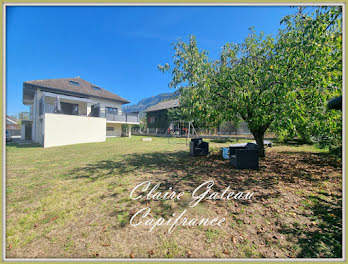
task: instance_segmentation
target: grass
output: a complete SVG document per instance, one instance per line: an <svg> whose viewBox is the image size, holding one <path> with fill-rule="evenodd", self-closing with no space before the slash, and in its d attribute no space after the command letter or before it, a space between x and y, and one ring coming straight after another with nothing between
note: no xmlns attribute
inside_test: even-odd
<svg viewBox="0 0 348 264"><path fill-rule="evenodd" d="M214 242L215 239L217 239L220 233L218 229L209 229L211 228L207 229L206 234L206 241L209 243Z"/></svg>
<svg viewBox="0 0 348 264"><path fill-rule="evenodd" d="M109 138L106 142L57 147L44 149L35 145L22 147L14 144L7 146L6 226L7 244L6 257L70 257L119 258L140 257L147 258L198 257L202 258L219 257L323 257L337 258L342 256L342 172L340 163L325 150L306 145L276 145L266 151L267 158L260 160L260 171L235 170L217 154L220 146L228 146L229 142L210 140L211 155L204 157L190 157L184 139L170 139L154 137L152 142L143 142L140 137L126 138ZM226 217L226 223L221 227L178 227L171 235L166 227L159 227L150 233L145 226L132 227L129 223L131 216L141 208L150 207L154 218L162 217L166 219L187 208L190 201L189 193L206 180L215 180L214 191L223 191L229 184L233 190L254 191L252 201L204 201L187 211L187 217ZM181 202L130 200L129 193L136 185L145 180L160 183L162 192L172 186L175 191L186 191Z"/></svg>

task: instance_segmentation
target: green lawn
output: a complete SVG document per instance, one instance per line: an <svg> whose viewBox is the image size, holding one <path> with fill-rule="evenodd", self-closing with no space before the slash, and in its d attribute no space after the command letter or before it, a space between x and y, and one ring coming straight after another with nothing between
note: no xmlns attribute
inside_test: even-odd
<svg viewBox="0 0 348 264"><path fill-rule="evenodd" d="M218 156L218 147L230 144L210 142L212 154L206 157L191 157L184 139L170 139L170 145L167 138L153 138L153 142L143 142L140 137L128 138L110 138L104 143L83 144L45 149L35 146L7 145L7 201L7 257L94 257L99 258L160 257L220 257L236 258L247 257L342 257L342 174L341 165L324 151L310 146L290 146L280 145L267 149L265 159L260 160L260 171L236 170ZM223 216L227 220L222 227L179 227L171 234L167 234L168 227L159 227L150 233L148 227L140 226L134 227L129 224L130 217L143 207L151 207L152 216L168 219L174 213L181 213L189 204L189 197L185 196L180 202L164 201L134 201L129 198L130 191L139 183L146 180L180 191L191 192L205 180L214 180L219 191L230 185L233 190L253 191L255 196L249 201L205 201L187 211L187 217L206 217Z"/></svg>

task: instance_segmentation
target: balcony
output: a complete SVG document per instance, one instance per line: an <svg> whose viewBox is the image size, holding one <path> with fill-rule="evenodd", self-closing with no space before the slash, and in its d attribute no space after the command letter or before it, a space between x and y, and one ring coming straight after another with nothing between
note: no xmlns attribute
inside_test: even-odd
<svg viewBox="0 0 348 264"><path fill-rule="evenodd" d="M108 121L124 123L138 123L140 122L138 113L127 113L118 115L112 114L108 114L108 112L105 116L106 120Z"/></svg>
<svg viewBox="0 0 348 264"><path fill-rule="evenodd" d="M40 116L46 113L50 113L70 115L87 116L87 104L93 102L86 98L81 98L77 97L51 93L47 92L43 92L39 102L39 114Z"/></svg>
<svg viewBox="0 0 348 264"><path fill-rule="evenodd" d="M45 113L50 113L72 115L84 116L105 118L107 122L121 123L126 124L140 124L139 113L126 113L118 114L117 108L114 113L106 112L106 107L100 107L99 103L97 104L91 105L91 112L87 114L87 105L93 102L86 98L78 98L76 97L59 95L59 101L56 94L49 93L45 92L40 100L39 115L43 115ZM59 106L59 111L58 108L58 104Z"/></svg>

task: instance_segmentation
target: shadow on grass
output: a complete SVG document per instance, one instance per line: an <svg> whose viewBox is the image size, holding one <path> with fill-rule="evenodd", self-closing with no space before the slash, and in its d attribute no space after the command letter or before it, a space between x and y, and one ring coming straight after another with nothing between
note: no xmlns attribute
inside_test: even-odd
<svg viewBox="0 0 348 264"><path fill-rule="evenodd" d="M310 227L302 225L294 226L291 228L284 228L280 230L280 233L291 235L296 238L298 238L297 243L301 250L297 257L304 258L338 258L342 257L342 199L334 195L327 195L326 200L316 195L312 195L307 198L311 201L311 205L307 205L306 208L312 212L311 215L304 215L309 218L315 223L315 227Z"/></svg>
<svg viewBox="0 0 348 264"><path fill-rule="evenodd" d="M301 153L301 157L300 161L309 165L316 166L324 167L329 166L336 168L341 168L342 166L340 162L338 162L337 156L333 155L332 154L328 152L310 153L304 152L306 153ZM284 151L282 153L290 155L295 155L299 153L299 152Z"/></svg>
<svg viewBox="0 0 348 264"><path fill-rule="evenodd" d="M331 165L331 158L321 153L293 152L282 153L278 152L269 152L266 158L260 161L260 171L233 169L228 161L224 160L214 152L210 155L205 157L191 157L187 151L178 151L176 152L160 152L138 153L125 155L114 160L110 159L90 164L72 171L69 177L75 179L87 179L92 181L112 177L118 182L123 178L131 177L136 181L137 173L145 173L150 176L146 179L154 183L161 183L159 191L167 191L170 186L173 190L191 192L206 180L215 180L213 191L221 192L229 185L233 191L254 191L253 201L261 202L282 196L282 192L277 184L283 183L295 189L300 188L305 181L311 185L324 180L328 180L331 172L336 171ZM319 223L314 228L298 226L284 228L279 231L293 238L302 251L297 257L340 257L342 253L342 201L340 197L329 194L328 199L322 199L315 193L309 198L312 202L307 209L312 213L305 216ZM121 228L129 223L128 206L112 211L110 217L117 217L119 224L117 228ZM166 218L173 213L173 209L165 202L159 202L153 212ZM140 201L144 206L148 206L149 201ZM249 201L240 201L239 202L248 205Z"/></svg>
<svg viewBox="0 0 348 264"><path fill-rule="evenodd" d="M43 147L40 144L32 142L28 143L22 143L12 142L8 142L7 141L6 146L10 147L23 148L36 148Z"/></svg>
<svg viewBox="0 0 348 264"><path fill-rule="evenodd" d="M210 142L219 143L229 143L237 141L235 140L234 140L228 137L224 138L222 138L218 139L220 138L215 139L211 139L209 140Z"/></svg>
<svg viewBox="0 0 348 264"><path fill-rule="evenodd" d="M269 153L265 159L260 160L260 171L248 170L239 170L232 168L228 161L224 160L216 153L208 156L200 157L191 157L187 151L178 151L176 152L154 152L129 154L122 157L118 160L104 160L75 169L70 173L70 177L77 179L82 178L88 179L92 181L109 177L120 178L118 177L133 176L140 172L151 174L151 182L161 183L160 190L167 190L170 186L182 191L191 191L202 183L207 180L214 180L215 184L213 188L214 191L220 191L230 185L232 190L245 191L252 191L257 188L269 191L254 197L261 200L265 198L276 197L281 193L276 190L278 182L294 183L305 180L305 181L314 182L329 178L328 172L334 168L326 168L329 164L322 154L310 153ZM323 164L319 163L322 159Z"/></svg>
<svg viewBox="0 0 348 264"><path fill-rule="evenodd" d="M305 144L309 144L300 140L292 139L294 140L290 140L283 142L285 141L280 141L276 138L273 139L274 143L278 143L284 146L301 146Z"/></svg>
<svg viewBox="0 0 348 264"><path fill-rule="evenodd" d="M89 164L81 168L77 168L71 171L69 175L73 178L77 179L82 178L88 179L92 181L94 181L108 177L122 176L127 173L131 171L131 167L130 169L123 161L116 162L118 161L108 160L102 160L97 163L91 164Z"/></svg>
<svg viewBox="0 0 348 264"><path fill-rule="evenodd" d="M314 183L318 183L325 180L330 180L331 176L330 173L342 168L336 157L326 153L297 152L283 151L285 152L272 153L271 157L265 158L264 165L268 166L275 173L276 177L282 181L286 182L293 183L304 180L308 182Z"/></svg>

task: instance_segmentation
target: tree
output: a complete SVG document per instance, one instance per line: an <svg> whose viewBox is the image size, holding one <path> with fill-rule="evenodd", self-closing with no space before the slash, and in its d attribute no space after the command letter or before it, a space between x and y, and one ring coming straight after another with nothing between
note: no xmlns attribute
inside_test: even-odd
<svg viewBox="0 0 348 264"><path fill-rule="evenodd" d="M171 108L173 109L168 109L168 120L171 121L176 121L180 120L181 121L190 121L190 120L189 116L185 115L181 110L180 108Z"/></svg>
<svg viewBox="0 0 348 264"><path fill-rule="evenodd" d="M23 119L24 120L29 120L30 114L29 112L20 112L19 114L14 117L14 119L18 120L17 121L17 125L18 129L21 129Z"/></svg>
<svg viewBox="0 0 348 264"><path fill-rule="evenodd" d="M287 107L283 109L282 118L277 119L273 124L273 128L283 140L289 139L297 137L304 143L318 142L325 145L330 144L335 141L340 141L342 125L342 116L340 111L327 111L326 106L326 102L331 98L342 94L342 29L341 24L342 12L341 7L324 7L320 8L316 8L312 14L305 14L306 9L299 9L298 13L294 15L284 17L281 21L286 27L278 32L276 51L278 55L278 64L288 70L284 77L284 81L289 87L289 92L287 98Z"/></svg>
<svg viewBox="0 0 348 264"><path fill-rule="evenodd" d="M174 49L175 53L173 61L172 79L168 86L179 90L180 98L180 116L184 116L200 124L205 127L217 126L223 120L223 114L215 109L215 105L210 104L210 94L209 90L205 89L210 81L210 77L214 74L213 63L209 60L207 51L199 51L197 45L196 40L194 36L190 36L188 43L180 41L174 44ZM158 65L159 69L164 72L169 71L170 67L167 62L164 66Z"/></svg>
<svg viewBox="0 0 348 264"><path fill-rule="evenodd" d="M283 22L287 26L280 30L276 40L262 33L258 35L250 27L250 35L240 44L233 43L224 45L219 61L210 61L207 52L198 50L196 39L192 35L188 42L179 41L174 46L175 52L170 86L179 89L181 94L180 100L182 112L186 114L199 123L215 126L224 121L236 122L241 119L246 122L258 145L260 157L265 155L263 141L265 133L270 127L279 133L285 131L292 137L296 136L306 140L314 135L323 139L335 130L339 131L340 113L325 112L325 106L328 98L341 93L342 78L341 73L342 66L341 35L339 28L340 22L335 22L340 14L340 10L336 8L329 9L317 9L314 16L303 15L302 8L296 15L284 17ZM170 70L170 65L158 67L163 71Z"/></svg>
<svg viewBox="0 0 348 264"><path fill-rule="evenodd" d="M209 61L206 51L199 51L194 37L191 37L188 44L180 41L175 46L174 68L172 72L173 79L170 86L180 89L181 95L181 108L200 123L215 126L224 121L237 123L241 118L246 122L258 145L260 156L264 156L264 148L263 141L265 133L274 119L277 110L281 105L279 99L284 92L277 80L277 72L271 70L273 61L272 57L274 45L274 40L271 36L257 35L251 27L251 32L242 44L227 44L223 49L220 61ZM162 70L170 69L168 64L162 68Z"/></svg>
<svg viewBox="0 0 348 264"><path fill-rule="evenodd" d="M246 122L258 145L259 153L262 158L265 154L264 149L264 135L281 110L284 106L284 98L287 92L285 84L280 80L284 73L283 69L277 66L277 57L274 53L275 42L271 35L266 36L262 33L257 35L252 27L250 33L243 43L239 44L227 44L224 48L221 54L221 60L219 70L217 74L217 85L215 86L214 93L222 93L226 99L225 105L228 119L236 119L241 118Z"/></svg>

